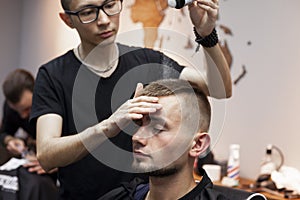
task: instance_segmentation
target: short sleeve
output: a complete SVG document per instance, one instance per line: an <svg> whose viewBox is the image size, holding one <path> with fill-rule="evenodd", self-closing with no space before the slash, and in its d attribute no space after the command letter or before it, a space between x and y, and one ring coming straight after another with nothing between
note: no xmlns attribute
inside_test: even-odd
<svg viewBox="0 0 300 200"><path fill-rule="evenodd" d="M166 67L163 73L163 78L179 78L180 74L182 71L184 67L185 66L180 65L175 61L169 57L162 53L161 62Z"/></svg>
<svg viewBox="0 0 300 200"><path fill-rule="evenodd" d="M61 90L63 89L60 89L59 84L55 79L49 72L46 68L42 67L41 67L38 72L38 73L35 84L33 93L33 97L32 108L30 118L30 123L32 123L35 125L37 118L45 114L49 114L52 113L57 114L62 116L63 115L62 106L60 95L62 91Z"/></svg>
<svg viewBox="0 0 300 200"><path fill-rule="evenodd" d="M165 79L175 79L179 78L182 71L184 67L180 65L175 61L161 52L147 49L144 49L145 52L147 52L145 58L146 62L143 66L145 70L143 73L146 73L146 77L147 83L158 80ZM140 77L142 73L139 73Z"/></svg>

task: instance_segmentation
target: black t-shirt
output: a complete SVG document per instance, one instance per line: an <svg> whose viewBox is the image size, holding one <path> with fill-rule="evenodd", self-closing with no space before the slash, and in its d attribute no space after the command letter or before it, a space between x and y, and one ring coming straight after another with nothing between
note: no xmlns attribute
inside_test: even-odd
<svg viewBox="0 0 300 200"><path fill-rule="evenodd" d="M178 78L183 67L174 61L159 52L143 48L134 48L118 44L120 54L118 66L112 75L107 78L101 78L89 70L76 57L72 50L40 67L37 77L34 90L31 117L31 122L35 123L37 118L42 115L49 113L54 113L60 115L63 119L62 136L75 134L107 118L123 103L131 97L138 82L146 84L155 80L169 78ZM77 162L59 169L59 178L61 186L61 199L95 199L119 185L120 182L132 180L135 174L122 172L119 167L129 169L132 161L131 148L131 136L133 129L129 129L120 133L115 137L105 142L90 154ZM112 148L111 142L117 145L117 148ZM96 160L95 156L102 161Z"/></svg>
<svg viewBox="0 0 300 200"><path fill-rule="evenodd" d="M1 126L0 131L0 141L2 145L4 141L4 138L8 135L14 136L14 135L19 128L21 128L25 131L34 139L36 138L36 134L34 126L30 125L29 120L28 118L22 119L18 113L8 106L6 100L3 106L3 114Z"/></svg>
<svg viewBox="0 0 300 200"><path fill-rule="evenodd" d="M228 200L225 196L218 191L214 190L213 185L211 181L204 170L203 171L204 173L202 179L193 190L192 190L179 199L177 200ZM138 185L134 196L134 200L144 200L149 190L149 184L141 184L139 185Z"/></svg>

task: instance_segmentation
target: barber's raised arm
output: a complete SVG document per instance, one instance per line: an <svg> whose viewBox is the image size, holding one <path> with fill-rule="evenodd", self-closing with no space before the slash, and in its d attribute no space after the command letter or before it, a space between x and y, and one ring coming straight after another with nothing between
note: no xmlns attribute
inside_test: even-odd
<svg viewBox="0 0 300 200"><path fill-rule="evenodd" d="M227 98L231 97L232 93L232 83L231 78L230 69L226 60L219 45L220 44L218 44L213 47L209 48L204 48L206 52L205 53L208 65L207 68L207 83L209 91L210 96L217 98Z"/></svg>
<svg viewBox="0 0 300 200"><path fill-rule="evenodd" d="M209 48L205 48L205 54L207 62L206 78L196 69L188 67L184 68L182 72L180 77L189 81L194 85L195 85L199 88L204 91L207 96L210 96L218 99L227 98L231 97L232 93L232 84L229 66L228 65L222 52L218 44L213 47Z"/></svg>
<svg viewBox="0 0 300 200"><path fill-rule="evenodd" d="M195 69L189 68L185 68L182 73L181 77L188 80L205 91L207 95L212 97L219 98L229 98L232 94L232 83L231 79L230 70L227 62L218 43L216 32L214 29L215 27L219 9L218 0L196 0L191 4L189 6L190 17L194 26L194 30L197 42L203 47L207 63L206 79L199 73Z"/></svg>

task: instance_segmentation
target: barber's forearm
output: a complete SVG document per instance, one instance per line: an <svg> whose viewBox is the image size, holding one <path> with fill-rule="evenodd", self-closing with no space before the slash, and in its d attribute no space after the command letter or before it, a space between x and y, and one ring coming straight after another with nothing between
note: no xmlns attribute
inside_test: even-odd
<svg viewBox="0 0 300 200"><path fill-rule="evenodd" d="M58 167L62 167L77 161L78 160L85 155L87 151L86 150L81 142L78 138L77 140L78 135L72 135L74 136L69 136L49 139L47 143L39 142L37 144L37 158L45 171L49 171L54 168Z"/></svg>
<svg viewBox="0 0 300 200"><path fill-rule="evenodd" d="M207 70L207 79L210 96L221 99L222 98L227 98L231 97L232 93L232 83L231 78L230 69L226 60L223 54L219 45L220 44L218 44L213 47L209 48L204 47L205 51L206 59L208 63ZM213 62L210 61L210 59L211 58ZM208 54L210 58L207 57L208 56Z"/></svg>
<svg viewBox="0 0 300 200"><path fill-rule="evenodd" d="M86 129L80 133L68 136L63 137L59 137L49 138L43 141L38 141L37 146L37 157L41 165L45 171L49 171L57 167L63 167L73 163L80 160L88 154L88 153L96 148L104 142L107 138L104 133L105 125L101 126L101 123L97 125Z"/></svg>

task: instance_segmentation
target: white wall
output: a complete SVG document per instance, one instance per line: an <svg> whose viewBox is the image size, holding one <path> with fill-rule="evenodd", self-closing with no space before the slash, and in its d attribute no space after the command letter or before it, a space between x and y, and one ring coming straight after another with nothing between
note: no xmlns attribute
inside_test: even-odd
<svg viewBox="0 0 300 200"><path fill-rule="evenodd" d="M59 14L62 10L60 5L60 1L47 1L27 0L23 7L22 26L22 32L20 48L20 61L21 65L36 74L37 70L41 64L43 64L47 62L51 59L66 52L70 48L74 46L78 40L77 36L73 30L67 28L59 18Z"/></svg>
<svg viewBox="0 0 300 200"><path fill-rule="evenodd" d="M227 102L226 113L224 124L219 141L214 148L217 158L223 159L228 157L228 148L231 143L239 143L241 147L241 170L243 176L253 178L257 176L260 161L263 155L265 146L269 143L274 144L281 148L285 155L287 165L300 169L300 160L297 155L299 151L298 142L300 138L298 134L300 123L300 104L300 92L297 86L300 72L300 39L299 12L300 0L278 0L274 1L268 0L263 1L255 0L229 0L220 2L221 6L220 22L230 27L234 33L234 37L227 37L234 59L232 70L233 79L237 77L242 69L242 64L246 65L248 72L246 76L234 89L233 97ZM5 28L1 30L1 52L0 56L1 72L0 76L1 80L12 67L24 67L35 73L41 64L77 45L79 40L74 31L67 28L59 19L58 13L61 9L58 1L46 1L26 0L21 11L15 15L15 9L21 9L19 4L6 0L9 8L1 6L0 16L7 15L10 21L4 20L2 16L0 19ZM252 42L252 46L247 46L248 41ZM23 16L17 16L20 12ZM18 36L20 29L22 34ZM4 98L0 96L0 102ZM9 14L4 13L10 10Z"/></svg>
<svg viewBox="0 0 300 200"><path fill-rule="evenodd" d="M221 158L226 158L228 154L228 146L232 143L239 143L241 146L241 165L242 175L252 177L258 174L259 166L262 157L264 153L264 149L269 142L277 146L284 152L286 163L284 164L300 169L299 149L300 111L300 91L298 87L300 70L300 25L299 27L300 14L298 11L300 7L300 1L296 0L285 1L283 0L269 1L253 0L249 1L233 0L222 2L221 11L221 21L232 29L234 35L229 42L234 58L234 62L232 72L234 79L242 70L241 66L245 65L248 71L247 75L238 85L234 87L233 96L227 104L227 111L222 134L218 144L215 149L217 155ZM246 45L248 41L252 42L251 46Z"/></svg>
<svg viewBox="0 0 300 200"><path fill-rule="evenodd" d="M0 82L2 89L3 80L9 72L19 66L19 47L21 31L20 25L22 2L21 0L17 1L17 0L13 1L7 0L1 0L0 13L0 22L1 26L0 39ZM4 97L1 88L0 97L0 118L2 115L2 102L4 101Z"/></svg>

